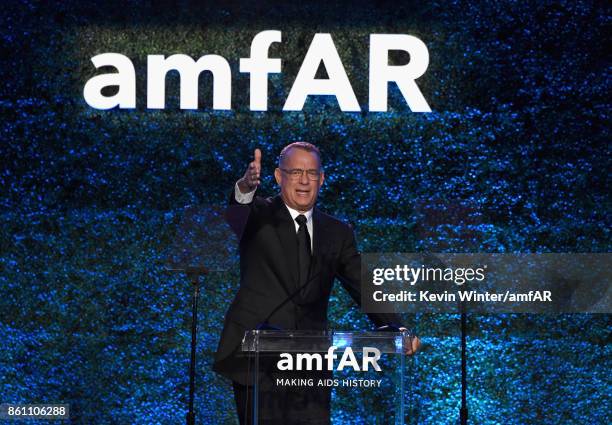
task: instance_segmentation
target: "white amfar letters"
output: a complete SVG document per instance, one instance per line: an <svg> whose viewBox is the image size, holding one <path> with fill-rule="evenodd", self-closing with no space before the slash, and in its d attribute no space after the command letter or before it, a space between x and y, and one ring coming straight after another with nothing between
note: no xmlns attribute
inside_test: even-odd
<svg viewBox="0 0 612 425"><path fill-rule="evenodd" d="M210 71L213 75L213 109L231 110L231 72L229 64L223 57L216 55L208 55L201 57L196 63L191 57L181 54L176 54L164 59L164 55L148 55L147 107L151 109L163 109L165 105L165 78L168 71L175 70L179 72L181 81L180 86L180 109L198 109L198 81L201 71Z"/></svg>
<svg viewBox="0 0 612 425"><path fill-rule="evenodd" d="M418 87L415 80L424 74L429 64L429 54L426 45L418 38L408 35L382 34L371 34L370 39L370 62L369 85L369 105L370 111L387 111L388 82L396 83L408 105L413 112L431 112L430 108ZM390 50L403 50L409 53L410 61L407 65L395 66L388 65L388 54Z"/></svg>
<svg viewBox="0 0 612 425"><path fill-rule="evenodd" d="M130 59L120 54L114 53L105 53L93 57L91 60L95 67L112 66L117 69L117 73L97 75L90 79L84 87L83 94L86 101L89 105L97 109L110 109L118 106L121 108L136 108L136 79L134 67ZM104 96L101 92L103 87L118 86L118 92L112 96Z"/></svg>
<svg viewBox="0 0 612 425"><path fill-rule="evenodd" d="M297 353L294 360L293 356L289 353L281 353L277 366L279 370L287 371L298 370L323 370L323 357L326 361L326 370L342 370L347 367L351 367L356 371L368 371L371 365L376 371L382 371L377 361L381 358L381 353L377 348L371 347L362 347L362 359L361 366L351 347L347 347L340 359L337 369L334 369L334 362L339 356L335 353L337 346L331 346L326 354L322 355L317 353Z"/></svg>
<svg viewBox="0 0 612 425"><path fill-rule="evenodd" d="M250 74L250 110L255 111L266 111L268 99L268 73L281 73L281 60L277 58L273 59L268 58L268 50L271 44L275 42L281 42L282 38L281 32L271 30L258 33L254 38L251 45L251 58L240 58L240 72Z"/></svg>
<svg viewBox="0 0 612 425"><path fill-rule="evenodd" d="M388 111L388 83L396 83L412 112L432 112L415 81L427 71L429 55L426 45L414 36L399 34L371 34L370 40L369 83L369 111ZM213 110L231 110L231 91L232 79L230 66L226 59L217 55L204 55L196 61L187 55L176 54L166 58L162 55L148 55L147 60L147 109L165 109L165 78L168 71L175 70L180 73L180 109L198 109L198 78L203 71L210 71L213 76ZM314 36L282 110L301 111L308 96L335 96L341 111L361 111L360 107L331 35L321 33ZM85 84L83 94L85 101L95 109L136 108L136 77L132 60L118 53L103 53L90 59L96 68L111 66L117 69L116 73L96 75ZM252 40L250 58L240 58L240 72L250 74L250 111L266 111L268 107L268 74L281 72L281 58L268 58L269 46L282 40L281 31L271 30L258 33ZM391 50L402 50L410 55L410 63L400 66L388 65L388 57ZM316 79L315 75L320 64L325 66L329 79ZM102 95L102 88L118 86L117 94L110 96Z"/></svg>
<svg viewBox="0 0 612 425"><path fill-rule="evenodd" d="M308 95L335 95L342 111L360 111L360 107L330 34L316 34L309 48L282 110L301 111ZM329 77L328 79L315 79L315 75L321 61L325 67Z"/></svg>

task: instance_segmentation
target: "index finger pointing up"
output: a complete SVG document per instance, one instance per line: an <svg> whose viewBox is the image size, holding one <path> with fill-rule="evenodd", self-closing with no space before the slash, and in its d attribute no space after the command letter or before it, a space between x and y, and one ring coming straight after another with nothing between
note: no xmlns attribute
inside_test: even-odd
<svg viewBox="0 0 612 425"><path fill-rule="evenodd" d="M261 162L261 153L260 149L256 148L254 151L254 160L259 166Z"/></svg>

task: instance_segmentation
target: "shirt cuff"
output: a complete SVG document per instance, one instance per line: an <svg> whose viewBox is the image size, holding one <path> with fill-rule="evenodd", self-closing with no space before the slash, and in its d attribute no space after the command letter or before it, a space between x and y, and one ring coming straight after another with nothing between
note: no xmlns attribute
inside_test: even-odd
<svg viewBox="0 0 612 425"><path fill-rule="evenodd" d="M241 192L239 188L238 183L237 184L236 182L234 191L235 195L235 199L237 203L244 204L248 204L252 202L253 200L256 189L252 191L245 194Z"/></svg>

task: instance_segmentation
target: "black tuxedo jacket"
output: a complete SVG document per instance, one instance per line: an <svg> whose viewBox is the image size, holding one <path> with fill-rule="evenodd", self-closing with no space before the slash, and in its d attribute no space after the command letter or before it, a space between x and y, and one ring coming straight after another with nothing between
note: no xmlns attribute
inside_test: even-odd
<svg viewBox="0 0 612 425"><path fill-rule="evenodd" d="M228 222L239 238L240 266L241 278L238 293L227 311L220 341L215 357L214 370L242 384L248 383L247 366L241 357L241 342L246 330L255 329L269 314L298 289L297 238L295 225L288 210L280 196L265 199L256 196L250 204L238 204L232 192L226 215ZM312 257L308 285L268 319L270 324L282 329L323 330L327 329L327 313L329 297L334 281L337 277L353 299L360 305L361 263L352 228L339 220L314 208L313 213ZM369 316L377 326L400 323L398 316L393 314L370 314Z"/></svg>

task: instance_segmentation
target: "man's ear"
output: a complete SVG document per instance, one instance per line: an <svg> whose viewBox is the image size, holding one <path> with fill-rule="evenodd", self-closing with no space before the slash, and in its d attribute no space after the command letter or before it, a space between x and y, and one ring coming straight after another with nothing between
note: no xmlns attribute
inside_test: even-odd
<svg viewBox="0 0 612 425"><path fill-rule="evenodd" d="M274 176L277 183L279 186L281 183L281 170L278 168L276 168L274 172Z"/></svg>
<svg viewBox="0 0 612 425"><path fill-rule="evenodd" d="M323 171L321 171L320 175L319 184L319 188L321 188L321 186L322 186L324 182L324 178L325 176Z"/></svg>

